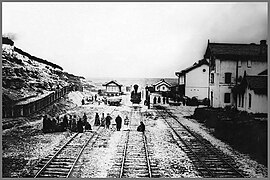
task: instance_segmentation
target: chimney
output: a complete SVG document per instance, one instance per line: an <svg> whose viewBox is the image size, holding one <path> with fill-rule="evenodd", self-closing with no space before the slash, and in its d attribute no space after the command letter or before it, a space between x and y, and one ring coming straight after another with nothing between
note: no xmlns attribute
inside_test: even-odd
<svg viewBox="0 0 270 180"><path fill-rule="evenodd" d="M260 54L263 56L267 55L267 47L266 40L261 40L260 43Z"/></svg>
<svg viewBox="0 0 270 180"><path fill-rule="evenodd" d="M261 40L260 43L260 45L262 45L266 46L266 40Z"/></svg>

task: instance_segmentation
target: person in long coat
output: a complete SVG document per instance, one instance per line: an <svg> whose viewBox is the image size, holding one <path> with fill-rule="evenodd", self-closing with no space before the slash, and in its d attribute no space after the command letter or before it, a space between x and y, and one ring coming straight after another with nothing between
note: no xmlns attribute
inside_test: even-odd
<svg viewBox="0 0 270 180"><path fill-rule="evenodd" d="M83 126L85 126L87 121L87 118L86 113L84 113L83 118Z"/></svg>
<svg viewBox="0 0 270 180"><path fill-rule="evenodd" d="M94 124L95 126L99 126L100 124L100 119L98 114L97 112L95 116L95 120Z"/></svg>
<svg viewBox="0 0 270 180"><path fill-rule="evenodd" d="M120 131L122 123L122 118L118 115L115 120L116 124L117 131Z"/></svg>
<svg viewBox="0 0 270 180"><path fill-rule="evenodd" d="M68 127L68 120L67 115L64 115L63 121L63 125L66 130Z"/></svg>
<svg viewBox="0 0 270 180"><path fill-rule="evenodd" d="M105 119L106 128L109 129L109 127L111 123L111 119L112 119L110 115L108 114L110 113L108 113Z"/></svg>
<svg viewBox="0 0 270 180"><path fill-rule="evenodd" d="M76 118L77 120L76 115L74 115L74 116L71 123L71 131L76 132L77 130L77 125Z"/></svg>
<svg viewBox="0 0 270 180"><path fill-rule="evenodd" d="M83 133L83 123L81 117L77 123L77 129L79 133Z"/></svg>
<svg viewBox="0 0 270 180"><path fill-rule="evenodd" d="M44 115L43 118L43 129L42 130L44 133L49 132L49 121L47 120L49 120L47 115Z"/></svg>
<svg viewBox="0 0 270 180"><path fill-rule="evenodd" d="M104 113L102 113L101 120L101 126L104 127L105 127L105 118Z"/></svg>

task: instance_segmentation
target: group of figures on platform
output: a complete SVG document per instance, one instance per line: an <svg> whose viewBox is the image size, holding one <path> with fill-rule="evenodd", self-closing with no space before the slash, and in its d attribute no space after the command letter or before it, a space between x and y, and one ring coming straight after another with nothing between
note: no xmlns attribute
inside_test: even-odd
<svg viewBox="0 0 270 180"><path fill-rule="evenodd" d="M90 130L92 129L90 124L87 120L87 117L85 113L84 114L82 117L80 117L76 115L68 115L66 114L61 120L59 116L52 118L52 117L48 115L44 115L43 118L43 129L42 129L44 133L53 132L62 132L68 130L75 132L82 132L85 130Z"/></svg>
<svg viewBox="0 0 270 180"><path fill-rule="evenodd" d="M81 133L87 130L92 130L91 124L87 121L87 117L85 112L82 117L80 117L76 115L70 115L66 114L63 118L58 117L60 116L54 117L52 119L52 117L48 115L44 115L43 118L43 129L42 129L44 133L55 132L63 132L69 130L73 132L79 132ZM96 112L94 122L93 126L100 126L110 130L111 122L112 118L108 112L106 118L103 112L101 116L97 113ZM119 132L122 126L122 119L120 115L118 115L115 119L116 126L116 130ZM124 120L124 124L127 125L130 123L127 116Z"/></svg>

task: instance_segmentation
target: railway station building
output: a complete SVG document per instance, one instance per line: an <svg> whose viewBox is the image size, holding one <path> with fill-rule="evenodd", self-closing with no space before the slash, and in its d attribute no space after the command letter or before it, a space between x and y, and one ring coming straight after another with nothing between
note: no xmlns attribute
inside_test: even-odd
<svg viewBox="0 0 270 180"><path fill-rule="evenodd" d="M172 85L164 80L165 79L161 79L161 80L154 84L153 85L154 91L157 92L166 92L170 91L170 89Z"/></svg>
<svg viewBox="0 0 270 180"><path fill-rule="evenodd" d="M234 87L240 84L245 74L246 77L251 76L257 75L267 69L267 47L266 40L261 40L259 44L252 43L248 44L217 43L210 43L208 39L208 43L204 57L209 61L209 92L210 106L215 107L219 107L223 108L227 106L232 106L237 107L237 96L231 91ZM249 81L253 78L245 80ZM250 86L253 88L253 85Z"/></svg>
<svg viewBox="0 0 270 180"><path fill-rule="evenodd" d="M178 77L179 93L180 96L186 96L190 98L195 97L198 99L203 100L204 98L208 98L209 76L209 64L207 60L203 59L196 62L191 66L179 72L174 73Z"/></svg>
<svg viewBox="0 0 270 180"><path fill-rule="evenodd" d="M121 89L123 85L120 84L115 81L113 81L113 80L109 82L102 85L106 88L104 93L106 94L104 95L111 96L117 96L122 94L122 89Z"/></svg>

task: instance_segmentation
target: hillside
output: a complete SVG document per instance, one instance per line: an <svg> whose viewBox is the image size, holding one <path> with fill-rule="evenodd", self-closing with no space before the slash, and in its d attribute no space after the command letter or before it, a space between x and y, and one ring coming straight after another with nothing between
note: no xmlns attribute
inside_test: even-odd
<svg viewBox="0 0 270 180"><path fill-rule="evenodd" d="M3 37L2 40L2 92L3 105L11 105L20 101L25 100L29 98L38 97L60 88L72 85L70 84L81 86L81 80L84 77L79 77L69 73L63 71L62 67L46 60L33 56L14 46L14 42L7 38Z"/></svg>

